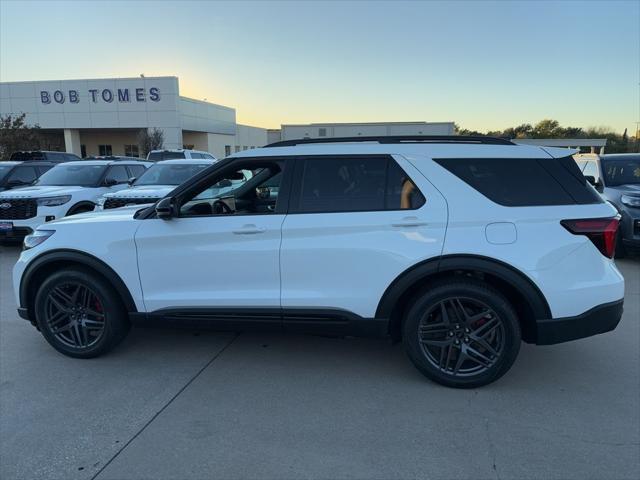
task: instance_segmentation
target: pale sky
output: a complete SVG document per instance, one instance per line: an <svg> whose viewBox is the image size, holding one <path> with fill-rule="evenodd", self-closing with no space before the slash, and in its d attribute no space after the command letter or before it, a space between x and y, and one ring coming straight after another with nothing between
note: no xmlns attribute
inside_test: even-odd
<svg viewBox="0 0 640 480"><path fill-rule="evenodd" d="M319 2L109 1L26 1L0 0L0 81L14 81L169 75L179 76L181 95L235 107L238 122L275 129L284 123L372 121L454 121L463 127L485 131L553 118L566 126L609 126L621 132L626 127L633 133L640 118L640 1L454 2Z"/></svg>

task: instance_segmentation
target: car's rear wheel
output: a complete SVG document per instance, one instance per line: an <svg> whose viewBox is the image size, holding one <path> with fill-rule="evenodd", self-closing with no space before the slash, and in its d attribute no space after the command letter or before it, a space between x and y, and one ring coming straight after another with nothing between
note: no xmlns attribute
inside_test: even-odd
<svg viewBox="0 0 640 480"><path fill-rule="evenodd" d="M471 388L482 386L495 381L508 371L517 357L521 341L521 332L517 316L513 308L503 295L495 289L478 281L466 279L446 282L435 285L416 299L409 309L403 324L403 339L407 353L414 364L424 375L436 382L450 387Z"/></svg>
<svg viewBox="0 0 640 480"><path fill-rule="evenodd" d="M52 346L65 355L81 358L91 358L106 353L118 344L128 333L130 326L123 303L112 287L101 277L87 270L74 268L55 272L44 280L37 292L34 307L37 324L44 337Z"/></svg>

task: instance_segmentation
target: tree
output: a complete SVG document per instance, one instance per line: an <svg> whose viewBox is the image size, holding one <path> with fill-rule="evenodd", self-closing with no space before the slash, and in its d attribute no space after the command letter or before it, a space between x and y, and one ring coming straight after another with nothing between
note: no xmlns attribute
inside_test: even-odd
<svg viewBox="0 0 640 480"><path fill-rule="evenodd" d="M41 141L40 128L38 124L31 126L27 125L25 120L26 114L15 116L9 115L5 117L0 117L0 159L8 159L13 152L24 150L36 150L40 149Z"/></svg>
<svg viewBox="0 0 640 480"><path fill-rule="evenodd" d="M149 152L153 150L158 150L163 148L164 140L164 132L159 129L155 127L149 131L148 129L142 129L138 136L138 143L141 149L141 153L143 157L146 157Z"/></svg>

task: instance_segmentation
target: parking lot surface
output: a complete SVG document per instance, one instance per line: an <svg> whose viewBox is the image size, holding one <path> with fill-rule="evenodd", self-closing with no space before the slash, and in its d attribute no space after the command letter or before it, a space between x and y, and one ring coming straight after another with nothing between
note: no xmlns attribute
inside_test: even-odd
<svg viewBox="0 0 640 480"><path fill-rule="evenodd" d="M29 323L18 318L9 277L20 249L0 246L0 479L56 479L349 478L476 478L499 479L522 478L640 478L640 260L623 260L618 263L626 278L625 314L620 326L612 333L556 346L540 347L524 345L513 369L498 382L477 390L452 390L423 379L406 358L401 345L382 340L263 334L226 334L188 330L136 329L115 352L94 360L74 360L55 352Z"/></svg>

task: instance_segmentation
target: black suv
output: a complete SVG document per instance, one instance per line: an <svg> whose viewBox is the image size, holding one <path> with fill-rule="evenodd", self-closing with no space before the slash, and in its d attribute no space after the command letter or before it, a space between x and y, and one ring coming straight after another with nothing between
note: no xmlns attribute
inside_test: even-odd
<svg viewBox="0 0 640 480"><path fill-rule="evenodd" d="M55 151L41 151L18 151L12 153L9 159L11 161L46 161L58 163L62 162L82 160L79 156L71 153Z"/></svg>
<svg viewBox="0 0 640 480"><path fill-rule="evenodd" d="M574 155L574 157L583 174L602 196L616 207L621 216L616 248L616 257L622 257L629 253L640 254L640 154L608 154L604 155L588 154Z"/></svg>

